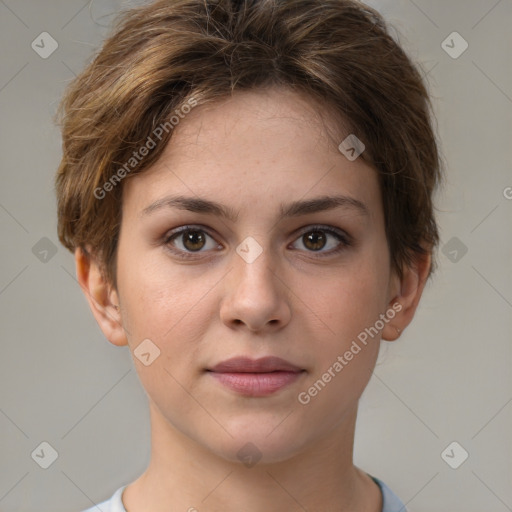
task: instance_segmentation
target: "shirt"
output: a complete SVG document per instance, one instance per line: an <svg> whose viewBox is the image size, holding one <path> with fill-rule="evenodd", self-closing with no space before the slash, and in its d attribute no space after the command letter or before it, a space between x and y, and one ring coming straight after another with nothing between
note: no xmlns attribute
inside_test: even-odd
<svg viewBox="0 0 512 512"><path fill-rule="evenodd" d="M383 500L383 505L382 512L407 512L407 510L402 502L385 483L373 476L369 475L377 484L381 489ZM110 499L88 509L82 512L127 512L122 502L122 494L126 486L123 486L116 490Z"/></svg>

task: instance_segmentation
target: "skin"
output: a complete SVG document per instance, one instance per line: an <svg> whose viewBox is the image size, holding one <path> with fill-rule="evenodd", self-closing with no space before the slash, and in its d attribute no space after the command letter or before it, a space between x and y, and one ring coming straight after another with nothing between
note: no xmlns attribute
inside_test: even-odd
<svg viewBox="0 0 512 512"><path fill-rule="evenodd" d="M238 93L214 106L196 106L178 126L159 161L151 168L123 182L122 222L117 263L117 290L103 277L100 264L76 250L77 276L97 321L110 343L135 350L144 339L151 339L161 354L147 367L134 355L134 364L149 400L152 436L151 461L145 473L125 489L122 500L128 512L183 510L197 511L320 511L381 512L381 491L366 473L353 465L353 444L358 401L371 376L378 355L380 338L393 342L412 319L421 296L431 262L430 255L417 260L400 281L391 268L377 174L361 157L351 162L331 143L322 119L328 119L328 113L296 93L281 88ZM204 370L237 354L256 358L275 354L306 370L296 382L267 397L244 397L221 385ZM364 329L371 326L397 302L403 309L305 406L296 399L326 372ZM365 203L368 214L346 207L279 220L279 204L326 195L345 195ZM144 216L143 209L171 193L214 200L238 212L236 223L213 215L162 207ZM326 239L310 242L302 234L317 224L340 229L354 240L348 246L323 230ZM186 224L201 230L205 239L188 244L181 235L166 244L164 235ZM261 245L262 253L249 264L235 250L250 235ZM247 468L236 454L249 441L263 454L260 462ZM179 259L168 247L193 255L192 259ZM341 253L331 252L342 244Z"/></svg>

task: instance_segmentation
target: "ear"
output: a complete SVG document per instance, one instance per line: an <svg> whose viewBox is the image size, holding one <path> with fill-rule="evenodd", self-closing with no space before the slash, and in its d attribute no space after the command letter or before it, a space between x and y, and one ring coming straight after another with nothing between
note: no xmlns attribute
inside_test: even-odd
<svg viewBox="0 0 512 512"><path fill-rule="evenodd" d="M127 345L127 340L125 331L122 324L121 313L118 294L107 280L100 266L92 255L91 251L87 250L88 254L78 247L75 251L75 259L77 278L80 285L87 299L92 312L99 326L107 339L113 344L119 346Z"/></svg>
<svg viewBox="0 0 512 512"><path fill-rule="evenodd" d="M425 286L431 266L431 251L424 255L417 254L412 265L404 268L401 281L395 273L393 275L395 293L390 294L393 296L388 305L388 311L395 311L395 315L386 324L382 332L382 339L388 341L392 341L396 340L413 319L415 313Z"/></svg>

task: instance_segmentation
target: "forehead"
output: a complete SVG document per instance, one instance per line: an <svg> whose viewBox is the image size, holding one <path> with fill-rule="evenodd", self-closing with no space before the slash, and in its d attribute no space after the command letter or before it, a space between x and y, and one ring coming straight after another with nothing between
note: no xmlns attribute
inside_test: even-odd
<svg viewBox="0 0 512 512"><path fill-rule="evenodd" d="M229 99L193 108L175 128L171 139L158 161L151 167L126 181L123 193L123 205L139 214L151 204L167 195L183 195L214 199L218 202L233 207L234 211L261 209L269 211L271 204L279 205L293 201L338 193L369 204L371 214L376 214L381 206L376 171L361 158L350 161L338 150L333 119L317 103L289 90L272 89L260 91L237 92Z"/></svg>

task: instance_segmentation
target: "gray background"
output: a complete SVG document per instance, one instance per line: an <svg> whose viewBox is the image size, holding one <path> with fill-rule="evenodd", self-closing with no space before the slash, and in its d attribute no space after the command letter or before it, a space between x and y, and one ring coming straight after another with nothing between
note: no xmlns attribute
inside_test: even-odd
<svg viewBox="0 0 512 512"><path fill-rule="evenodd" d="M511 0L374 0L370 2L395 26L407 51L421 63L433 95L447 173L446 186L437 201L442 240L438 273L427 287L415 319L397 343L383 343L379 363L361 402L355 445L355 464L386 482L402 498L412 512L512 512L512 245L510 236L512 217L512 143ZM79 511L110 497L117 488L138 478L149 461L150 434L146 396L140 385L127 347L117 348L104 339L75 280L73 257L57 241L53 176L60 159L60 135L51 120L65 85L82 67L103 38L114 13L129 2L110 0L0 0L0 110L0 161L1 165L0 222L2 233L0 280L1 349L0 368L0 511ZM470 454L467 460L455 470L440 455L454 440ZM44 60L30 46L44 30L58 42L58 49ZM441 43L456 30L470 45L457 59L449 56ZM58 453L58 458L44 470L31 455L46 440ZM449 453L452 464L460 459L461 447ZM462 48L459 40L447 39L454 52Z"/></svg>

